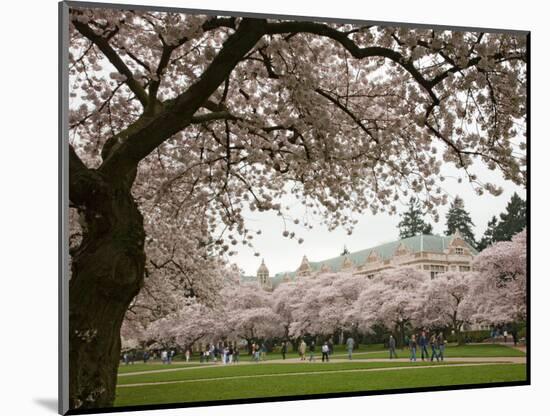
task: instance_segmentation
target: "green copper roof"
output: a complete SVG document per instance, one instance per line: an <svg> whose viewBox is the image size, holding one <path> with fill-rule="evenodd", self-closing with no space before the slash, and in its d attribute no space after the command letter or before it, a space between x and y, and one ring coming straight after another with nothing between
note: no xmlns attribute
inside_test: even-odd
<svg viewBox="0 0 550 416"><path fill-rule="evenodd" d="M452 236L424 235L419 235L383 244L370 248L348 254L348 256L354 265L357 266L364 264L368 256L374 251L383 261L392 258L397 248L402 244L412 251L413 253L422 252L443 253L453 238ZM324 263L334 272L339 271L346 256L338 256L333 258L315 262L309 262L313 271L318 271ZM466 242L472 253L477 254L477 250ZM277 273L273 279L278 278L282 280L284 273ZM293 278L295 274L295 271L287 273Z"/></svg>

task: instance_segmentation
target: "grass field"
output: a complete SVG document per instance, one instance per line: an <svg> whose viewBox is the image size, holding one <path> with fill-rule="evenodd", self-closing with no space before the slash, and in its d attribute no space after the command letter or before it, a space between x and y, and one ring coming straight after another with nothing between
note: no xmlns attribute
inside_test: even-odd
<svg viewBox="0 0 550 416"><path fill-rule="evenodd" d="M508 364L465 366L416 364L417 368L389 370L378 367L411 365L406 363L356 363L298 364L269 364L206 368L156 374L121 377L119 381L126 383L178 380L183 382L168 384L157 384L129 387L118 386L115 406L222 400L241 398L251 398L377 390L403 388L440 386L526 380L526 366L522 364Z"/></svg>
<svg viewBox="0 0 550 416"><path fill-rule="evenodd" d="M480 344L460 346L450 345L445 349L445 357L518 357L525 356L524 352L514 349L510 347L496 344ZM144 364L140 363L132 365L121 365L119 369L119 374L138 371L158 370L160 365L163 368L175 368L196 366L200 365L198 356L193 356L190 363L186 363L181 360L174 360L173 364L162 366L159 360ZM388 352L384 350L381 344L365 346L361 345L359 349L354 352L353 357L364 359L377 358L388 358ZM334 358L343 358L347 357L347 353L342 346L335 346ZM271 353L266 356L266 361L282 359L281 355L277 353ZM400 358L407 358L409 353L407 349L401 350L397 349L397 353ZM290 353L286 355L288 360L298 360L298 353ZM251 357L245 354L241 354L240 359L242 362L251 361ZM420 358L420 352L418 349L416 357ZM318 355L320 359L320 353Z"/></svg>
<svg viewBox="0 0 550 416"><path fill-rule="evenodd" d="M494 344L480 344L478 345L469 345L459 346L451 345L446 347L444 353L444 357L516 357L525 356L524 352L515 349L507 346ZM369 353L361 354L361 351L358 351L357 357L366 358L387 358L389 354L385 351L381 351ZM409 353L407 349L397 351L399 358L407 358ZM420 350L417 348L417 357L420 357ZM431 354L429 347L427 351Z"/></svg>
<svg viewBox="0 0 550 416"><path fill-rule="evenodd" d="M130 384L190 380L195 380L209 378L250 376L264 375L267 376L275 374L288 374L302 372L317 372L321 371L325 372L358 369L385 368L412 366L410 362L362 362L350 362L328 363L316 362L312 363L278 364L245 365L229 366L217 366L215 365L181 371L159 372L132 375L126 374L118 379L118 386ZM438 365L442 365L442 363L418 362L414 366Z"/></svg>

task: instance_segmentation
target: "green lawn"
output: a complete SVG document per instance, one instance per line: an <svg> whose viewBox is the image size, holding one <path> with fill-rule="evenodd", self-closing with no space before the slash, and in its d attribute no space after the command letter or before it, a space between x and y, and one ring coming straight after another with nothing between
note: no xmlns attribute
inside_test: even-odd
<svg viewBox="0 0 550 416"><path fill-rule="evenodd" d="M210 380L184 383L117 388L116 406L221 400L241 398L251 398L377 390L401 388L442 386L526 380L526 366L522 364L509 364L460 367L434 365L430 368L425 368L384 371L339 373L334 370L344 364L353 366L360 363L334 363L332 364L313 364L309 365L299 364L271 365L267 364L256 366L252 365L201 369L162 374L164 381L170 376L204 378L220 377L221 371L226 371L229 376L240 375L256 375L266 372L273 374L274 369L268 367L275 366L288 374L293 367L298 370L324 368L323 373L273 376L223 380ZM142 376L128 376L120 379L136 382ZM398 363L368 363L373 365ZM420 368L423 363L416 363Z"/></svg>
<svg viewBox="0 0 550 416"><path fill-rule="evenodd" d="M479 345L469 345L461 346L451 345L447 346L444 353L445 357L510 357L525 356L525 353L510 347L496 344L483 344ZM170 366L166 365L162 366L161 361L153 361L148 364L120 365L119 373L123 373L137 371L157 370L161 368L169 368L188 367L200 365L198 356L193 356L189 364L176 360ZM383 349L381 344L375 344L366 346L362 345L354 353L355 358L388 358L388 352ZM348 356L343 346L335 346L334 358L344 358ZM271 353L266 356L266 361L283 358L279 353ZM397 349L397 353L400 358L407 358L409 353L407 349L401 350ZM298 353L290 353L286 355L288 360L298 359ZM240 361L250 361L251 357L243 353L240 356ZM420 350L417 350L417 357L420 358Z"/></svg>
<svg viewBox="0 0 550 416"><path fill-rule="evenodd" d="M259 364L216 366L205 366L199 369L193 369L182 371L155 373L132 375L125 375L118 378L118 385L169 381L192 380L210 378L276 374L321 371L328 372L333 371L357 369L382 368L411 366L442 365L443 363L418 362L414 363L406 362L355 362L323 363L318 361L313 363L277 364Z"/></svg>
<svg viewBox="0 0 550 416"><path fill-rule="evenodd" d="M479 345L466 345L462 346L450 345L445 348L444 357L514 357L525 356L525 353L516 349L507 346L495 344L483 344ZM356 356L359 358L388 358L388 352L373 352L375 353L359 354ZM397 350L398 358L407 358L409 353L407 349L402 350ZM417 358L421 356L420 349L417 349ZM427 351L431 354L430 347Z"/></svg>
<svg viewBox="0 0 550 416"><path fill-rule="evenodd" d="M140 363L138 364L128 364L130 365L121 364L119 367L118 373L121 374L146 371L167 369L180 368L186 368L199 367L204 366L198 362L182 363L181 362L168 365L163 365L161 361L154 361L147 364Z"/></svg>

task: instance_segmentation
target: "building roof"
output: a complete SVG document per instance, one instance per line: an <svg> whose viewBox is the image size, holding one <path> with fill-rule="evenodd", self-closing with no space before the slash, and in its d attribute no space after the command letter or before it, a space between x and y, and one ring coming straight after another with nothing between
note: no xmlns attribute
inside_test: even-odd
<svg viewBox="0 0 550 416"><path fill-rule="evenodd" d="M353 264L356 267L365 263L368 256L375 253L381 260L388 260L393 257L396 250L402 245L408 249L413 253L423 252L442 253L445 251L455 236L423 235L420 235L394 241L370 248L316 262L309 262L312 271L317 271L324 265L334 272L340 271L344 263L348 263L347 257ZM275 287L275 281L279 276L282 281L283 274L288 273L293 280L296 272L283 272L275 275L273 282ZM477 254L477 250L466 242L465 242L473 254Z"/></svg>
<svg viewBox="0 0 550 416"><path fill-rule="evenodd" d="M265 263L263 258L260 266L257 272L257 274L264 273L268 275L269 275L269 271Z"/></svg>

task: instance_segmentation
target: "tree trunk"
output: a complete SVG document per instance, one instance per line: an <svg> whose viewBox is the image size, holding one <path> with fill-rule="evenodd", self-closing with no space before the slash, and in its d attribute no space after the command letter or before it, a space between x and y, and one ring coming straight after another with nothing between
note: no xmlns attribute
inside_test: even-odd
<svg viewBox="0 0 550 416"><path fill-rule="evenodd" d="M117 374L120 357L120 328L129 304L138 293L143 283L145 259L143 219L130 192L130 185L126 183L111 184L96 171L88 171L82 191L70 196L72 201L77 200L83 231L83 239L79 247L72 253L71 279L69 283L69 393L71 409L86 409L112 407L114 402Z"/></svg>

